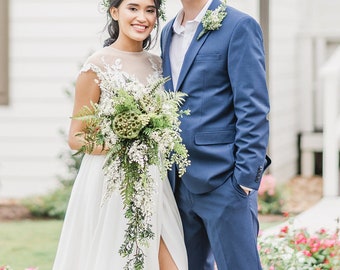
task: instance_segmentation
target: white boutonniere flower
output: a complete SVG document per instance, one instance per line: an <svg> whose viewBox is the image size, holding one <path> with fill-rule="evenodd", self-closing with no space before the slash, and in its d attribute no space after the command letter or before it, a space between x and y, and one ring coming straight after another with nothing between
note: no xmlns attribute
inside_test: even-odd
<svg viewBox="0 0 340 270"><path fill-rule="evenodd" d="M227 15L226 9L227 7L227 0L221 0L221 4L214 10L207 10L202 20L203 28L203 29L198 36L197 39L198 40L205 34L209 31L212 31L217 30L222 26L222 22Z"/></svg>

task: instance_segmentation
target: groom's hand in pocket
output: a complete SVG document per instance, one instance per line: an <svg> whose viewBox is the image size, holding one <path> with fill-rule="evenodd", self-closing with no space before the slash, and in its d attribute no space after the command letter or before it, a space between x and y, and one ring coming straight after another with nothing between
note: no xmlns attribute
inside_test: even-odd
<svg viewBox="0 0 340 270"><path fill-rule="evenodd" d="M249 195L252 190L252 189L241 185L240 186L247 195Z"/></svg>

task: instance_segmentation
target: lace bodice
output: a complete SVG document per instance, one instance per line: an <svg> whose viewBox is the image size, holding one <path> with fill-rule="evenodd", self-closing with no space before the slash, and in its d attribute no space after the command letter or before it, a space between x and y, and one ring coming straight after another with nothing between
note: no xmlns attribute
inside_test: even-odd
<svg viewBox="0 0 340 270"><path fill-rule="evenodd" d="M123 87L126 83L127 79L137 81L145 85L149 81L157 77L161 76L162 71L161 66L161 58L146 51L138 52L129 52L117 50L111 46L107 46L96 52L89 57L83 66L80 72L86 72L90 70L94 71L97 75L99 80L103 82L104 81L117 88ZM112 95L114 93L106 92L111 87L101 87L101 94L100 101Z"/></svg>

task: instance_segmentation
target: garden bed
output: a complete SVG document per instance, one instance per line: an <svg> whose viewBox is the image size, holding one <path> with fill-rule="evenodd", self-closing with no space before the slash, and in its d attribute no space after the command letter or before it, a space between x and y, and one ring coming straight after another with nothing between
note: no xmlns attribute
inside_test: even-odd
<svg viewBox="0 0 340 270"><path fill-rule="evenodd" d="M289 181L286 186L286 199L284 205L284 212L291 216L296 215L306 210L317 203L322 197L322 181L321 177L315 177L307 178L298 176ZM27 208L21 204L19 200L10 199L8 200L0 200L0 221L6 221L28 219L32 219L33 217ZM259 215L260 222L277 222L284 221L287 217L280 215L267 214L269 215Z"/></svg>

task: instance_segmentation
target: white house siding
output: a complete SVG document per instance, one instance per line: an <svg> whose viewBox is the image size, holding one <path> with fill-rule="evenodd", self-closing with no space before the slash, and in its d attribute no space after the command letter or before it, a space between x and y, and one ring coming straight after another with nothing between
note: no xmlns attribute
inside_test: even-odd
<svg viewBox="0 0 340 270"><path fill-rule="evenodd" d="M46 192L57 184L56 175L64 170L64 164L56 156L68 147L58 132L61 129L67 132L72 107L72 103L63 92L74 80L81 64L90 52L100 47L104 36L101 32L105 23L105 15L98 12L98 0L10 0L10 106L0 106L0 199L6 197L21 197L26 195ZM340 9L340 1L328 0L270 0L270 33L269 56L270 62L268 68L270 77L269 86L271 102L271 111L270 115L271 129L269 151L273 161L270 171L279 181L286 181L297 173L297 135L301 128L300 108L305 100L299 98L301 69L299 69L299 56L302 50L299 46L299 38L306 31L338 32L337 27L340 23L340 18L336 11ZM258 0L230 0L229 4L246 12L258 19ZM167 0L168 19L173 18L180 6L180 0ZM154 51L159 52L157 46Z"/></svg>
<svg viewBox="0 0 340 270"><path fill-rule="evenodd" d="M72 108L72 103L63 92L72 82L76 76L80 65L88 55L90 51L99 46L101 35L100 31L104 25L103 15L96 11L98 6L97 1L65 0L54 1L50 0L10 0L10 53L9 57L10 73L10 106L0 106L0 198L9 197L18 197L45 192L56 185L56 175L62 173L65 167L56 156L66 148L66 144L59 134L59 129L67 131Z"/></svg>
<svg viewBox="0 0 340 270"><path fill-rule="evenodd" d="M294 0L288 0L284 1L274 0L270 2L270 32L269 36L270 40L269 49L270 54L269 75L270 80L268 84L270 93L271 106L270 119L270 140L269 149L270 155L273 161L269 171L275 176L278 181L285 181L296 174L297 168L297 141L298 125L297 110L298 106L297 91L297 69L296 65L297 47L297 34L299 30L299 21L300 11L298 7L298 1Z"/></svg>

